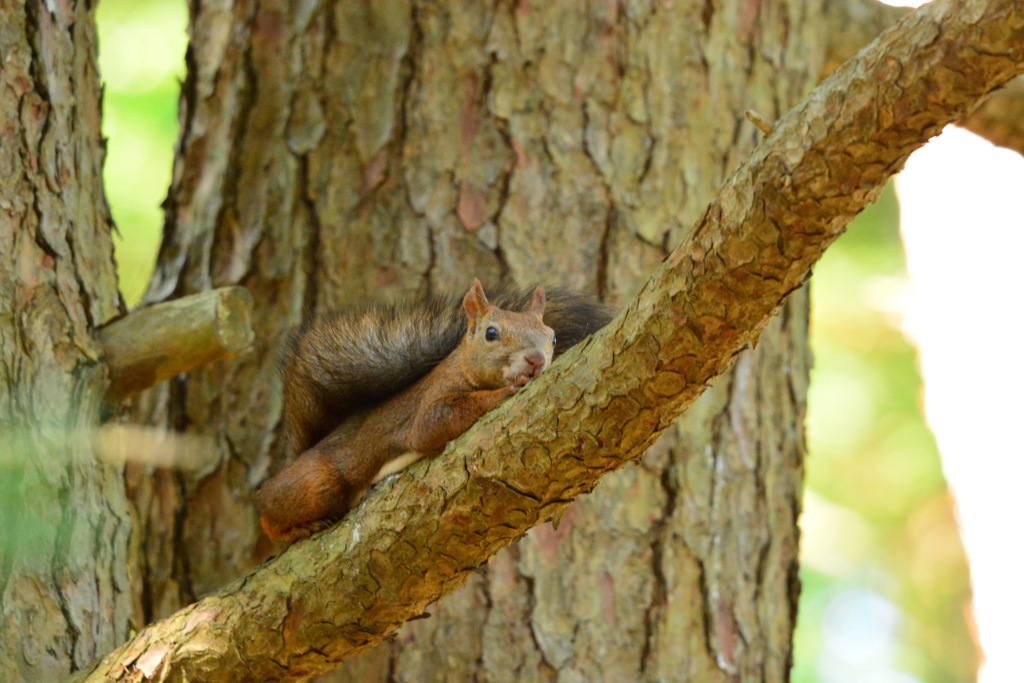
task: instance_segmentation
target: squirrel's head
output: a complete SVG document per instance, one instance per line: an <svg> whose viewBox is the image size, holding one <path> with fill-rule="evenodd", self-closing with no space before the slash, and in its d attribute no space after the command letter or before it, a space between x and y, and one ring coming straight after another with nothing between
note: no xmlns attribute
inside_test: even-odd
<svg viewBox="0 0 1024 683"><path fill-rule="evenodd" d="M476 279L462 301L467 317L467 331L464 343L472 357L470 364L481 386L522 386L535 377L551 363L555 341L554 331L542 322L546 299L544 290L538 287L534 292L528 310L521 312L510 311L494 307L487 299L480 281Z"/></svg>

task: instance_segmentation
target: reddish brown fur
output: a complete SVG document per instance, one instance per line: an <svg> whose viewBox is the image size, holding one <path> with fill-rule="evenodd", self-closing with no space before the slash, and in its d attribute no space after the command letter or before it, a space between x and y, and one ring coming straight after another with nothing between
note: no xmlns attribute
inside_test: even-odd
<svg viewBox="0 0 1024 683"><path fill-rule="evenodd" d="M390 305L379 305L322 315L296 333L282 365L284 384L284 436L286 457L292 459L315 445L349 417L364 412L413 385L459 346L468 327L463 297L428 295ZM609 322L613 310L587 297L557 288L547 291L544 320L558 335L554 358ZM532 294L506 285L492 292L491 302L501 309L524 312L532 303Z"/></svg>
<svg viewBox="0 0 1024 683"><path fill-rule="evenodd" d="M528 310L520 314L493 307L488 301L478 280L463 299L468 322L467 332L455 350L421 380L377 406L348 418L320 442L300 455L298 459L262 486L256 495L264 530L274 540L294 541L337 520L359 501L383 465L413 450L431 457L441 452L447 443L473 425L483 414L517 392L549 364L553 353L553 331L542 322L546 298L542 289L536 289ZM498 338L488 340L488 329Z"/></svg>

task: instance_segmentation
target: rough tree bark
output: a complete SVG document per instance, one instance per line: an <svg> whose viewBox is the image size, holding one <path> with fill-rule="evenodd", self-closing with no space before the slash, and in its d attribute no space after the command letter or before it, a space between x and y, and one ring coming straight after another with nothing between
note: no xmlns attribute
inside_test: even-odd
<svg viewBox="0 0 1024 683"><path fill-rule="evenodd" d="M911 10L905 7L892 7L873 0L847 0L840 2L827 2L824 7L824 32L827 36L828 44L827 55L822 76L828 75L854 53ZM1024 84L1024 77L1018 77L996 91L958 124L997 145L1003 146L1024 154Z"/></svg>
<svg viewBox="0 0 1024 683"><path fill-rule="evenodd" d="M132 606L128 571L130 519L119 467L96 463L87 434L98 422L105 381L100 349L91 331L121 312L113 259L110 216L103 195L101 174L104 152L100 131L100 89L96 68L96 31L88 3L4 3L0 3L0 374L0 681L56 680L96 658L128 637Z"/></svg>

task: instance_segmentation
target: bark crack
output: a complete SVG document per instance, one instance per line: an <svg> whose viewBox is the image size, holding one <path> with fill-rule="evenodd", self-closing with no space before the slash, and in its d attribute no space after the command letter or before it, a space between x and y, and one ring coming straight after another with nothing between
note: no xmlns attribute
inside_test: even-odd
<svg viewBox="0 0 1024 683"><path fill-rule="evenodd" d="M654 522L651 534L651 567L654 584L650 603L645 611L644 624L644 632L640 662L641 673L649 677L655 675L657 662L652 659L652 654L657 652L656 643L660 622L667 608L668 580L665 574L665 548L670 544L675 545L679 539L674 531L675 515L678 499L681 494L674 480L674 469L677 464L678 455L675 449L669 449L666 464L659 471L659 483L666 498L661 517Z"/></svg>

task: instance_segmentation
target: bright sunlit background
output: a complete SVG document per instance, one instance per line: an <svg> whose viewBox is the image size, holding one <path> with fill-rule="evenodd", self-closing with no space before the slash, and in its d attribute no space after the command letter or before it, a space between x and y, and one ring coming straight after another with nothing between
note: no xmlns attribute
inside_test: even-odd
<svg viewBox="0 0 1024 683"><path fill-rule="evenodd" d="M878 203L864 212L818 264L812 282L812 345L815 361L809 398L807 488L802 526L802 594L797 631L794 682L952 683L974 680L978 659L966 617L970 594L966 564L935 443L922 415L921 386L915 353L900 330L911 292L898 230L898 206L890 188Z"/></svg>
<svg viewBox="0 0 1024 683"><path fill-rule="evenodd" d="M1007 248L992 232L978 233L972 219L961 216L952 251L912 258L914 287L909 279L899 229L899 207L891 188L877 205L867 210L817 266L813 280L812 344L816 358L810 394L808 484L803 519L803 587L796 638L795 682L949 683L975 680L979 661L971 625L971 597L967 567L935 441L922 415L922 387L916 354L903 332L905 315L925 352L925 367L951 367L938 350L929 354L925 329L943 329L927 325L922 290L944 280L957 293L971 261L984 267L992 251L1020 255L1022 245ZM103 0L99 5L101 71L105 82L104 130L110 139L105 173L108 198L122 237L116 242L122 289L130 306L139 301L151 272L162 226L161 204L169 183L176 129L178 83L184 76L186 3L166 0ZM960 459L945 469L982 472L1010 487L1022 477L1002 475L996 456L1021 458L1020 438L1003 437L987 422L985 430L1012 446L981 445L959 406L928 393L933 422L967 428L943 443L961 440L984 467ZM992 344L969 347L972 366L960 372L999 379L1005 370L997 359L1006 345L1019 358L1019 336L991 333ZM956 196L961 170L941 171L942 160L930 157L925 166L946 175L947 185L931 192L924 185L924 204ZM958 312L974 306L974 294L948 303L943 320L956 323ZM977 406L990 399L987 388L954 389ZM929 244L928 230L911 233L905 222L908 244ZM974 156L967 174L978 174L989 162ZM1020 309L1019 296L990 315ZM984 320L970 319L971 332L986 333ZM1005 518L999 533L1018 533L1015 523ZM984 500L985 480L975 477L974 489ZM921 270L929 260L945 264L941 270ZM982 536L968 529L969 547ZM982 683L1013 680L990 675ZM903 198L905 220L912 204ZM991 524L991 517L967 515ZM1005 593L986 598L998 603ZM1020 631L1004 627L1004 636ZM1004 426L1015 426L1012 413Z"/></svg>
<svg viewBox="0 0 1024 683"><path fill-rule="evenodd" d="M187 40L187 8L184 0L102 0L97 9L100 38L100 68L104 86L103 130L109 140L104 174L107 197L120 233L114 240L122 293L130 307L140 302L153 268L161 234L163 215L160 206L166 195L171 176L174 144L176 139L179 84L185 75L184 56Z"/></svg>
<svg viewBox="0 0 1024 683"><path fill-rule="evenodd" d="M1024 561L1018 541L1024 506L1019 490L1024 476L1024 450L1018 430L1024 409L1020 388L1024 383L1024 356L1021 351L1024 275L1018 261L1024 250L1024 219L1019 196L1024 183L1024 160L1018 152L998 148L966 131L950 127L937 139L913 155L897 182L900 199L900 220L912 289L904 328L918 346L923 373L926 414L940 446L944 471L955 495L961 530L970 563L974 593L974 616L985 660L978 679L983 683L1022 681L1019 653L1024 596Z"/></svg>

